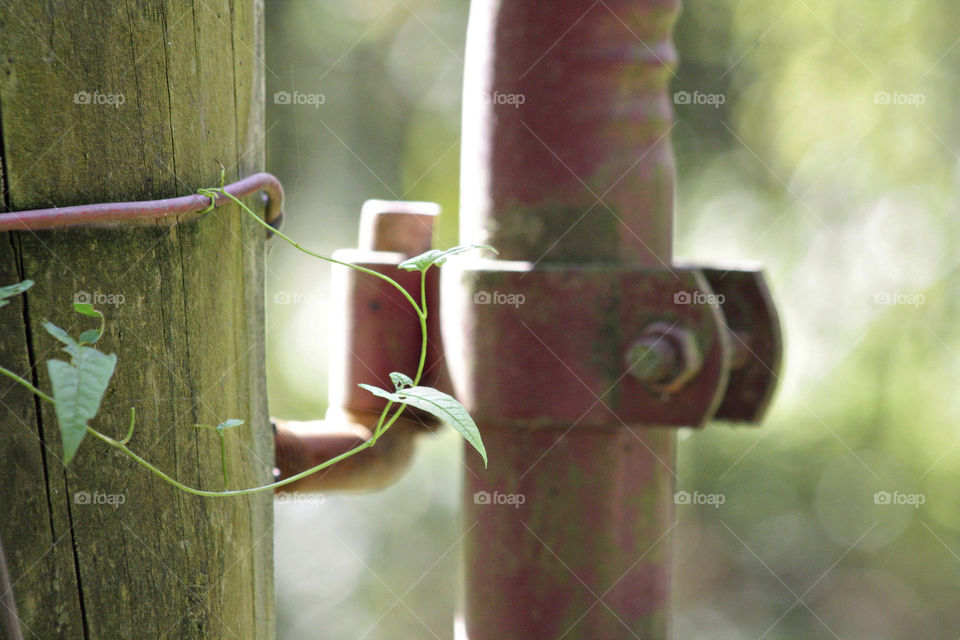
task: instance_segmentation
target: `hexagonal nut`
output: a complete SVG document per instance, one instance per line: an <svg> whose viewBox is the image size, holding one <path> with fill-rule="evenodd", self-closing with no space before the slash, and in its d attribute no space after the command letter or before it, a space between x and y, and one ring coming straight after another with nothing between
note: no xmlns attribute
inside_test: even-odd
<svg viewBox="0 0 960 640"><path fill-rule="evenodd" d="M671 375L666 379L658 382L648 381L649 385L662 393L671 394L680 390L693 378L699 373L703 365L703 356L694 333L678 324L671 325L663 322L655 322L646 326L640 336L640 340L667 341L674 350L674 366Z"/></svg>
<svg viewBox="0 0 960 640"><path fill-rule="evenodd" d="M639 381L646 384L654 385L673 380L678 365L679 351L672 342L664 337L655 335L650 335L634 341L628 348L624 359L630 374Z"/></svg>

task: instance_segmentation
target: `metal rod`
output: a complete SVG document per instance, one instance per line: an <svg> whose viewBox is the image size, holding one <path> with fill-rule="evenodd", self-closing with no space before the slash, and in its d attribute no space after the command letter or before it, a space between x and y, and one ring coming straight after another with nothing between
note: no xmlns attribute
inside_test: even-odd
<svg viewBox="0 0 960 640"><path fill-rule="evenodd" d="M193 194L186 196L159 200L90 204L44 209L0 213L0 232L9 231L56 229L89 226L105 226L166 221L172 225L179 217L198 214L210 207L210 198L199 194ZM278 228L282 218L284 193L280 181L270 173L259 172L226 186L224 190L238 198L244 198L261 190L265 193L265 219L273 228ZM214 205L218 207L231 202L230 198L220 195Z"/></svg>
<svg viewBox="0 0 960 640"><path fill-rule="evenodd" d="M0 542L0 605L3 609L4 626L8 640L22 640L23 638L20 626L20 621L17 610L14 591L1 541Z"/></svg>

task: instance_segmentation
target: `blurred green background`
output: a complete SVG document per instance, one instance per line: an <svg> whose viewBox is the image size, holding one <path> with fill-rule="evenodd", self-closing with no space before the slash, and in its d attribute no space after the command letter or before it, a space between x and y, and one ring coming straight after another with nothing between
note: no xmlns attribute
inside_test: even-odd
<svg viewBox="0 0 960 640"><path fill-rule="evenodd" d="M955 1L689 0L676 27L681 63L671 90L723 97L722 104L677 104L673 138L679 164L676 255L696 261L759 261L765 264L782 316L788 346L779 393L765 425L755 430L714 425L702 432L681 431L680 489L724 495L722 506L680 505L673 540L676 557L673 638L857 639L956 638L960 635L960 431L960 395L954 393L960 368L960 335L951 314L960 299L957 283L960 121L957 117L960 7ZM359 206L368 198L432 200L445 207L437 245L457 243L459 116L467 3L463 0L304 0L266 3L268 169L281 176L289 195L285 231L322 253L355 244ZM277 505L276 551L280 638L289 639L451 638L459 571L459 442L448 433L422 440L413 468L397 486L373 495L328 495L313 503ZM271 412L281 418L310 419L324 415L326 382L327 268L275 242L267 261L268 367ZM312 104L274 104L278 91L323 96ZM876 504L875 493L884 491L923 502L922 506Z"/></svg>

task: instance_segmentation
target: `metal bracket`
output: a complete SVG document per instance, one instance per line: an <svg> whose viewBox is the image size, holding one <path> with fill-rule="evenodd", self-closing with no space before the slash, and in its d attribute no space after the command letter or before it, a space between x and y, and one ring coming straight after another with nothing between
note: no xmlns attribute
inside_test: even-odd
<svg viewBox="0 0 960 640"><path fill-rule="evenodd" d="M757 422L761 417L775 385L780 350L779 325L759 270L731 271L682 266L668 270L600 266L531 266L526 262L478 261L456 273L456 266L446 267L453 287L462 287L455 326L445 337L459 397L479 423L537 428L570 424L570 415L578 415L577 427L650 426L701 426L713 418ZM511 362L540 363L534 370L511 367Z"/></svg>
<svg viewBox="0 0 960 640"><path fill-rule="evenodd" d="M478 260L445 266L442 289L449 289L447 303L440 304L441 285L437 270L428 271L427 292L430 337L425 384L451 391L450 374L461 384L456 394L480 424L530 428L567 426L575 414L577 429L648 426L701 427L712 419L759 423L776 387L782 349L779 322L761 270L740 265L728 269L679 264L667 269L596 265L532 267L528 262ZM326 420L298 425L281 422L278 432L278 463L285 478L363 442L382 407L382 400L358 388L358 382L389 387L389 373L415 367L420 345L420 323L400 294L380 281L342 266L332 271L333 316L330 370L330 409ZM429 249L434 219L440 208L430 203L367 201L361 217L359 248L336 251L335 258L389 275L417 295L420 274L398 270L400 261ZM391 436L392 445L374 453L367 452L336 472L300 485L296 489L372 489L395 480L411 459L414 434L436 425L428 416L412 411ZM531 370L511 363L538 363Z"/></svg>
<svg viewBox="0 0 960 640"><path fill-rule="evenodd" d="M761 421L773 398L779 379L783 347L780 321L762 270L758 267L749 269L744 267L725 269L713 267L701 269L716 296L723 296L722 310L734 355L726 393L713 419L757 424Z"/></svg>

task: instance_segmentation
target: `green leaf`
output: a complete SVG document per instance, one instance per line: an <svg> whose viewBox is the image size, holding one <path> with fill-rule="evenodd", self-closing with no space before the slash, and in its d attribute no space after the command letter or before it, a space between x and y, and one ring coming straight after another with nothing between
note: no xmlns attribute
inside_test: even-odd
<svg viewBox="0 0 960 640"><path fill-rule="evenodd" d="M399 391L406 387L414 387L414 382L410 377L400 372L392 372L389 376L395 386L397 391Z"/></svg>
<svg viewBox="0 0 960 640"><path fill-rule="evenodd" d="M78 342L82 344L95 344L100 338L102 334L104 325L104 315L93 307L90 303L75 303L73 305L76 312L88 317L98 318L101 322L101 327L98 329L93 329L85 331L78 336Z"/></svg>
<svg viewBox="0 0 960 640"><path fill-rule="evenodd" d="M427 412L449 424L457 431L479 452L483 459L486 468L487 462L487 455L478 428L465 408L453 397L438 390L428 387L417 386L400 390L395 393L364 384L358 385L376 396L390 400L394 402L409 405Z"/></svg>
<svg viewBox="0 0 960 640"><path fill-rule="evenodd" d="M496 253L495 249L488 245L471 244L458 246L443 251L434 249L408 259L398 264L398 268L410 271L425 271L431 266L435 265L439 267L450 257L456 254L475 249L487 249Z"/></svg>
<svg viewBox="0 0 960 640"><path fill-rule="evenodd" d="M99 319L103 319L103 314L97 310L89 303L75 303L73 305L75 311L83 315L90 317L94 317Z"/></svg>
<svg viewBox="0 0 960 640"><path fill-rule="evenodd" d="M47 366L55 401L55 409L61 434L64 464L69 464L86 434L86 422L79 417L78 404L76 400L76 391L79 387L79 371L66 362L59 360L48 360Z"/></svg>
<svg viewBox="0 0 960 640"><path fill-rule="evenodd" d="M22 293L31 288L35 283L31 280L24 280L22 282L0 287L0 307L1 307L9 303L6 299Z"/></svg>
<svg viewBox="0 0 960 640"><path fill-rule="evenodd" d="M81 333L78 337L78 342L82 344L95 344L99 340L100 336L100 329L91 329Z"/></svg>
<svg viewBox="0 0 960 640"><path fill-rule="evenodd" d="M115 354L106 355L90 347L75 346L72 364L59 360L49 360L47 364L55 405L55 411L61 432L64 465L69 464L76 453L86 433L88 421L96 416L101 402L114 372L117 359Z"/></svg>
<svg viewBox="0 0 960 640"><path fill-rule="evenodd" d="M76 357L76 351L80 348L77 342L64 330L48 321L43 321L42 326L50 335L62 343L66 346L64 350L68 352L72 357Z"/></svg>
<svg viewBox="0 0 960 640"><path fill-rule="evenodd" d="M234 419L229 419L217 425L216 430L222 432L223 430L240 426L244 424L244 420Z"/></svg>

